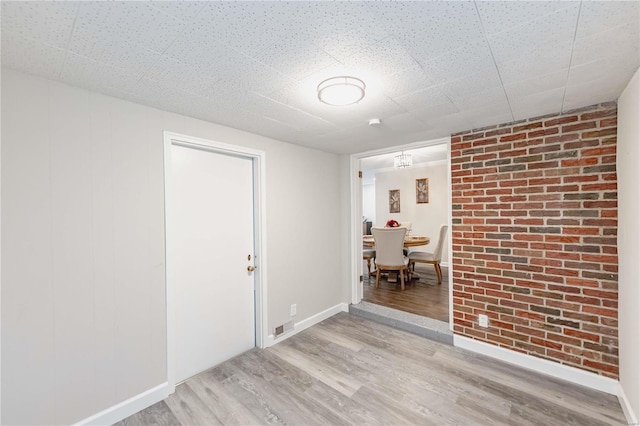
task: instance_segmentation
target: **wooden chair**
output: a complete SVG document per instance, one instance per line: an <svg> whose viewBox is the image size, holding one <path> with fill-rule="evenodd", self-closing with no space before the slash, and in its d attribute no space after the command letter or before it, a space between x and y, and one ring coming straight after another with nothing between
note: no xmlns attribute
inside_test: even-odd
<svg viewBox="0 0 640 426"><path fill-rule="evenodd" d="M409 275L408 260L403 254L404 239L407 229L403 227L397 227L395 228L372 228L376 249L376 256L375 260L376 270L376 282L375 287L379 289L379 284L380 274L382 270L389 271L398 271L401 279L401 290L405 290L405 273Z"/></svg>
<svg viewBox="0 0 640 426"><path fill-rule="evenodd" d="M415 269L415 262L430 264L433 264L437 276L438 284L442 284L442 273L440 264L442 256L443 247L448 227L449 226L443 225L440 230L439 238L434 253L418 251L413 251L408 254L410 265L414 271Z"/></svg>
<svg viewBox="0 0 640 426"><path fill-rule="evenodd" d="M371 275L371 261L375 259L376 257L376 250L369 248L363 248L363 258L367 263L368 277L372 276Z"/></svg>

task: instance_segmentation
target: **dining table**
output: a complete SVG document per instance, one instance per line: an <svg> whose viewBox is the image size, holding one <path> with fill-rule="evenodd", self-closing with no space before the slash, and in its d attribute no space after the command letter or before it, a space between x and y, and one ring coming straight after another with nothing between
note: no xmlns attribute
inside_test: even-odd
<svg viewBox="0 0 640 426"><path fill-rule="evenodd" d="M426 236L421 236L405 235L404 242L403 244L405 248L412 247L420 246L429 244L430 238ZM363 235L363 246L370 247L375 247L375 241L373 235ZM389 272L387 278L388 282L397 282L397 273L393 272ZM412 279L419 279L419 274L412 272ZM371 272L372 275L376 273L376 270Z"/></svg>
<svg viewBox="0 0 640 426"><path fill-rule="evenodd" d="M406 235L404 241L404 247L413 247L417 246L426 245L430 243L430 238L426 236L418 236ZM371 235L363 235L363 245L369 247L375 247L375 242L374 237Z"/></svg>

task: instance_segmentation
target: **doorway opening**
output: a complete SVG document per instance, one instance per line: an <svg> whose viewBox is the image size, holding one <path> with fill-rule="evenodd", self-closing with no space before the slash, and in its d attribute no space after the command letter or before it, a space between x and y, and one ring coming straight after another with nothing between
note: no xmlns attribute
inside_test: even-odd
<svg viewBox="0 0 640 426"><path fill-rule="evenodd" d="M435 140L358 154L352 156L352 219L353 264L354 284L352 288L352 304L384 306L384 312L398 311L405 317L411 314L441 322L440 328L445 327L451 330L452 316L452 297L449 256L451 252L451 216L450 138ZM442 277L439 285L438 269L434 264L417 262L411 268L411 279L402 291L399 278L394 274L381 274L378 288L376 284L375 257L375 246L370 245L371 237L366 237L372 227L385 227L389 221L395 221L407 228L408 238L417 243L405 241L405 254L410 258L423 256L415 253L435 253L442 227L447 227L442 243L442 253L439 264ZM402 154L411 155L412 166L403 168L394 167L394 158ZM426 244L417 240L424 237L430 241ZM362 178L356 178L361 170Z"/></svg>

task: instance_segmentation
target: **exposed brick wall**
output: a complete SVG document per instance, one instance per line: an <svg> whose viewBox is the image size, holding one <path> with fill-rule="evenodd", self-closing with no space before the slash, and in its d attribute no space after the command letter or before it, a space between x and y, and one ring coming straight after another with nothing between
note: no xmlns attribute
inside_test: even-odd
<svg viewBox="0 0 640 426"><path fill-rule="evenodd" d="M617 110L614 102L585 108L568 113L542 117L455 134L451 138L453 207L453 301L455 333L514 350L616 378L618 374L617 271L617 192L616 153ZM489 328L478 327L477 315L485 313L491 319Z"/></svg>

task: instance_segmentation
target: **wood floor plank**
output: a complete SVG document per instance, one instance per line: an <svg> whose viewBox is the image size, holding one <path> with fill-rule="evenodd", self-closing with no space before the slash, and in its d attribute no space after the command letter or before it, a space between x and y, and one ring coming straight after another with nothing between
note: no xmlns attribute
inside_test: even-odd
<svg viewBox="0 0 640 426"><path fill-rule="evenodd" d="M175 393L166 398L165 402L177 419L181 424L198 425L222 425L223 423L213 412L209 406L197 396L188 383L184 383L176 387Z"/></svg>
<svg viewBox="0 0 640 426"><path fill-rule="evenodd" d="M416 264L416 272L420 275L419 279L411 280L411 284L407 285L404 291L400 290L400 283L388 283L386 278L381 278L379 288L375 289L375 276L369 277L365 276L363 284L363 300L372 303L446 322L449 322L449 301L448 268L443 268L443 283L438 285L434 268L430 265Z"/></svg>
<svg viewBox="0 0 640 426"><path fill-rule="evenodd" d="M470 374L482 367L484 377L504 384L514 389L529 392L544 386L545 392L537 396L541 398L567 408L571 408L580 412L585 412L602 422L615 421L625 421L619 410L609 411L608 408L616 405L617 397L601 393L585 387L576 386L572 392L567 392L566 383L560 380L541 374L517 368L505 363L497 363L492 359L460 350L452 350L445 353L437 353L434 357L442 360L444 366L448 366L459 371L463 370Z"/></svg>
<svg viewBox="0 0 640 426"><path fill-rule="evenodd" d="M254 416L234 395L226 391L224 387L211 372L206 372L187 380L188 385L194 392L211 410L218 419L225 425L230 425L263 424L258 417Z"/></svg>
<svg viewBox="0 0 640 426"><path fill-rule="evenodd" d="M261 368L261 359L246 357L238 357L231 362L237 369L236 375L254 383L256 391L261 394L270 395L271 405L281 418L288 424L302 424L315 425L344 423L344 419L333 410L328 409L310 398L303 396L309 386L298 386L295 381L283 380L277 376L269 374L264 375L265 370Z"/></svg>
<svg viewBox="0 0 640 426"><path fill-rule="evenodd" d="M243 425L481 425L625 425L625 418L615 397L491 359L345 313L340 313L265 350L253 349L192 378L177 388L176 393L167 399L127 418L117 425L187 425L208 424Z"/></svg>
<svg viewBox="0 0 640 426"><path fill-rule="evenodd" d="M146 425L169 426L179 425L181 424L163 400L117 423L116 426L141 426Z"/></svg>
<svg viewBox="0 0 640 426"><path fill-rule="evenodd" d="M346 375L336 369L319 362L309 357L301 357L297 351L289 346L282 344L271 347L268 349L286 361L308 373L308 374L347 396L350 397L361 387L361 383Z"/></svg>

